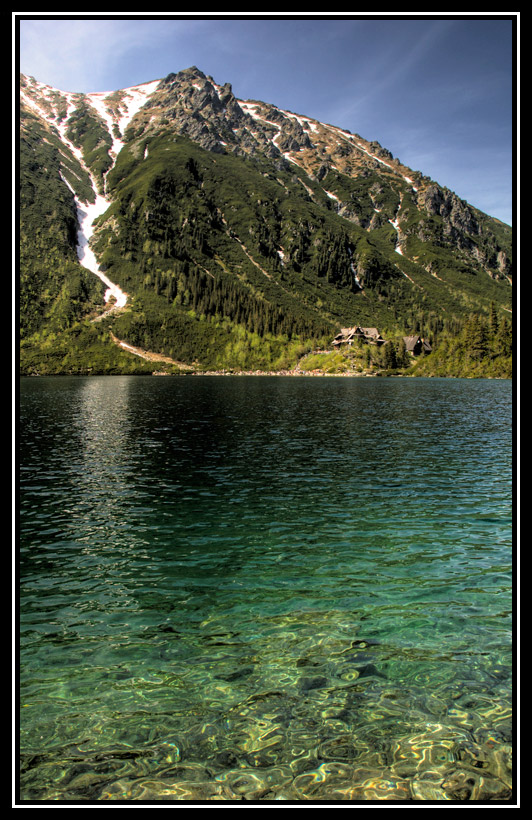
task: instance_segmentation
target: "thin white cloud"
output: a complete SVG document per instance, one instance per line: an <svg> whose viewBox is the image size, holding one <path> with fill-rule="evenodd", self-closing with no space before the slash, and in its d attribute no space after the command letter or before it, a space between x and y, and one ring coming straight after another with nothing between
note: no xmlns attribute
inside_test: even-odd
<svg viewBox="0 0 532 820"><path fill-rule="evenodd" d="M113 21L101 21L85 20L22 20L20 28L20 64L22 72L31 74L41 81L68 91L80 91L93 90L86 87L87 80L93 85L99 82L105 71L108 61L114 57L114 49L120 46L120 33Z"/></svg>
<svg viewBox="0 0 532 820"><path fill-rule="evenodd" d="M416 72L423 72L423 65L437 47L438 42L443 41L454 24L452 20L438 20L431 23L424 21L412 21L413 25L419 24L419 34L415 39L412 35L414 28L403 29L402 21L395 21L396 29L395 39L392 21L386 21L386 46L369 55L366 51L362 51L363 57L358 70L356 66L351 68L349 76L344 76L341 91L332 102L329 116L331 121L340 122L364 120L367 113L379 106L385 111L389 100L393 100L397 95L404 97L406 93L412 93L410 89L417 87ZM356 40L353 46L356 52L357 45ZM365 48L362 40L361 49Z"/></svg>
<svg viewBox="0 0 532 820"><path fill-rule="evenodd" d="M176 42L190 34L190 26L195 21L177 21L129 19L123 20L81 18L77 19L35 20L20 20L20 67L22 72L33 76L41 81L67 91L87 91L114 90L101 87L104 82L126 57L134 60L136 51L140 60L158 46L166 45L170 36ZM143 77L142 81L148 81L156 77Z"/></svg>

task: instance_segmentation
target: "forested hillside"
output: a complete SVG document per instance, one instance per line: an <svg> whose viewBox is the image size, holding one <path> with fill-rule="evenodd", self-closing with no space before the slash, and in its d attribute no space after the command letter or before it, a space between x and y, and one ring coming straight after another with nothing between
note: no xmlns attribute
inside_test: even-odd
<svg viewBox="0 0 532 820"><path fill-rule="evenodd" d="M327 347L339 328L356 324L376 326L387 340L416 332L432 340L435 355L439 339L453 345L472 314L486 322L495 309L503 326L510 326L512 304L511 229L477 210L420 173L406 168L379 144L257 101L236 101L229 85L219 86L194 68L153 83L107 96L63 93L23 77L21 114L20 281L21 372L144 372L150 365L115 345L112 337L201 368L260 368L272 370L293 366L306 351ZM103 277L124 293L125 306L112 311ZM81 216L98 200L102 206L84 239ZM92 273L79 262L82 242L93 251L98 266Z"/></svg>

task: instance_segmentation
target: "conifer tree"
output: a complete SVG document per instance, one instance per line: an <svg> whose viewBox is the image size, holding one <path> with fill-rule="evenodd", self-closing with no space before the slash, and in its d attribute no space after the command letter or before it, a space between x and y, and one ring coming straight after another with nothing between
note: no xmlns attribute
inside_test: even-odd
<svg viewBox="0 0 532 820"><path fill-rule="evenodd" d="M503 317L499 327L496 339L500 354L507 357L512 354L512 329L507 320L506 317Z"/></svg>
<svg viewBox="0 0 532 820"><path fill-rule="evenodd" d="M396 357L397 362L396 365L398 367L408 367L409 363L408 355L405 342L403 338L399 341Z"/></svg>
<svg viewBox="0 0 532 820"><path fill-rule="evenodd" d="M490 313L489 324L491 336L494 337L496 336L499 328L499 324L497 312L496 307L492 300L490 307Z"/></svg>
<svg viewBox="0 0 532 820"><path fill-rule="evenodd" d="M387 369L395 369L397 366L397 359L395 346L393 342L389 340L384 346L384 367Z"/></svg>
<svg viewBox="0 0 532 820"><path fill-rule="evenodd" d="M472 314L467 321L464 331L464 337L467 353L470 359L477 361L485 357L488 351L488 346L486 329L481 317L476 314Z"/></svg>

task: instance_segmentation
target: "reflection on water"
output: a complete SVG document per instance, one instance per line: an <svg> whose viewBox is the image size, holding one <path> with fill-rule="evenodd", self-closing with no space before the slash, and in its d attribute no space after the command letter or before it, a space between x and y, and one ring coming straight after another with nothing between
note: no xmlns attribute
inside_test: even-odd
<svg viewBox="0 0 532 820"><path fill-rule="evenodd" d="M21 796L28 800L424 800L509 800L511 796L511 385L505 382L426 380L110 377L21 381Z"/></svg>

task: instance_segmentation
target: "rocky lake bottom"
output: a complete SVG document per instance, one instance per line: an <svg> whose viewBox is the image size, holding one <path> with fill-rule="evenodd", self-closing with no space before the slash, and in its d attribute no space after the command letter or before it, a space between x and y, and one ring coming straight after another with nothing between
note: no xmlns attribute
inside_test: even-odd
<svg viewBox="0 0 532 820"><path fill-rule="evenodd" d="M25 802L302 801L395 801L510 802L512 798L512 483L511 382L489 380L205 377L184 380L140 377L38 378L21 381L20 468L20 799Z"/></svg>

